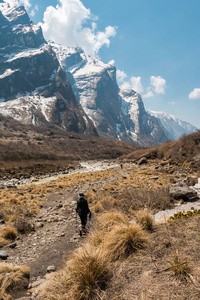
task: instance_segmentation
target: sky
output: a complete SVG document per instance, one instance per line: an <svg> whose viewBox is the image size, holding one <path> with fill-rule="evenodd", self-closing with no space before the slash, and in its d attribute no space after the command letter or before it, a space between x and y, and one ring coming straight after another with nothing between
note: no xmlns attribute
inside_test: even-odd
<svg viewBox="0 0 200 300"><path fill-rule="evenodd" d="M41 24L45 38L67 46L80 46L86 53L99 58L106 63L113 63L117 69L117 78L120 88L132 88L141 94L146 109L165 112L200 128L200 4L200 0L99 0L4 0L12 4L24 4L31 18L37 24Z"/></svg>

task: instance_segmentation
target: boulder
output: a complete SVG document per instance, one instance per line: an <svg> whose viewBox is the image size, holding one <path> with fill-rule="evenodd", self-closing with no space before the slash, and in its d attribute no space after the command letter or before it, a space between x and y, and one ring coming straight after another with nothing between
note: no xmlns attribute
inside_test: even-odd
<svg viewBox="0 0 200 300"><path fill-rule="evenodd" d="M189 187L185 185L186 186L174 186L170 187L169 192L171 197L175 199L181 199L185 201L197 201L199 198L196 191L192 188Z"/></svg>
<svg viewBox="0 0 200 300"><path fill-rule="evenodd" d="M141 157L137 163L139 165L146 164L147 162L147 158L146 157L142 157L142 159Z"/></svg>

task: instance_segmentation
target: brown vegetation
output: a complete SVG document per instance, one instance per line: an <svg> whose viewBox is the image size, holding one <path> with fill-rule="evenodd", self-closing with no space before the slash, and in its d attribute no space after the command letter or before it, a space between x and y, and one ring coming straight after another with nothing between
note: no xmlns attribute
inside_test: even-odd
<svg viewBox="0 0 200 300"><path fill-rule="evenodd" d="M29 283L30 271L28 267L24 266L15 266L11 264L5 263L0 263L0 299L4 300L13 299L13 297L12 297L16 292L21 290L27 288Z"/></svg>
<svg viewBox="0 0 200 300"><path fill-rule="evenodd" d="M200 131L196 132L182 137L176 141L170 141L163 144L161 146L153 147L146 149L141 149L137 150L132 153L127 155L127 159L132 159L137 160L144 156L149 159L164 159L168 161L173 164L181 164L190 163L189 166L197 170L200 170L200 159L199 155L200 151Z"/></svg>
<svg viewBox="0 0 200 300"><path fill-rule="evenodd" d="M1 170L0 177L6 176L11 177L14 175L25 175L47 173L53 171L58 171L70 165L73 161L93 159L113 159L129 153L139 147L127 143L116 140L105 139L73 133L69 133L56 126L52 126L39 128L29 125L24 125L10 118L7 118L0 115L0 152ZM15 168L13 168L13 162L15 162Z"/></svg>

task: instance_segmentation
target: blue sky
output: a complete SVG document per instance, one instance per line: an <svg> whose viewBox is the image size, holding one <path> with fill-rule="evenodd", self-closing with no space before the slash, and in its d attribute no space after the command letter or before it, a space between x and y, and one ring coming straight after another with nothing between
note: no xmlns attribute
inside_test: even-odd
<svg viewBox="0 0 200 300"><path fill-rule="evenodd" d="M141 93L146 109L165 112L171 114L200 128L200 0L194 0L103 0L99 1L91 0L42 0L18 0L25 4L34 23L43 22L44 37L54 39L58 42L72 46L79 44L86 52L99 57L105 63L113 61L118 71L118 84L125 88L132 88ZM50 5L54 8L46 8ZM9 0L15 2L17 0Z"/></svg>

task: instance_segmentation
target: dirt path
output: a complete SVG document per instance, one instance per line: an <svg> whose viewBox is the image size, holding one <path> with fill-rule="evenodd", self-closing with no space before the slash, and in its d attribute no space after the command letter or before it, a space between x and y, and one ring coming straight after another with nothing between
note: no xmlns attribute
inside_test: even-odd
<svg viewBox="0 0 200 300"><path fill-rule="evenodd" d="M31 289L31 295L29 296L23 293L18 294L15 299L37 299L36 295L38 291L42 286L44 284L47 272L47 268L51 266L57 270L63 267L71 251L78 246L83 239L79 236L80 223L79 216L76 223L76 214L75 212L77 197L80 190L85 191L92 188L89 183L76 186L72 188L63 190L60 192L53 193L46 198L44 206L40 211L40 214L33 220L36 226L36 230L27 235L25 235L17 240L15 248L6 248L9 255L7 262L13 263L19 265L26 265L30 267L31 273L30 283ZM102 170L106 168L106 164L96 164L92 168L91 163L87 164L85 163L83 167L81 167L81 171L99 171L102 167ZM93 183L94 188L108 182L108 179ZM77 170L73 172L78 174L80 170ZM93 225L92 219L91 221L91 229Z"/></svg>

